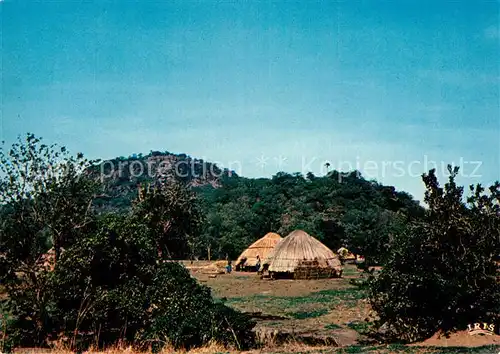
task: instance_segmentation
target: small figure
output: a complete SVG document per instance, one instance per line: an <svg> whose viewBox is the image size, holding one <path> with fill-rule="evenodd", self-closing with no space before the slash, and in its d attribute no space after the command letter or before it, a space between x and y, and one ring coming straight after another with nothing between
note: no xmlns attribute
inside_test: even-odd
<svg viewBox="0 0 500 354"><path fill-rule="evenodd" d="M228 260L228 263L226 267L226 273L230 274L232 270L232 267L231 260Z"/></svg>
<svg viewBox="0 0 500 354"><path fill-rule="evenodd" d="M235 271L240 271L244 270L246 260L248 259L246 258L242 258L238 264L237 264L235 269L237 270Z"/></svg>
<svg viewBox="0 0 500 354"><path fill-rule="evenodd" d="M269 272L268 267L269 269L269 264L265 263L264 265L263 263L263 267L262 271L261 271L257 273L261 275L261 279L262 279L267 276L268 278L269 276Z"/></svg>
<svg viewBox="0 0 500 354"><path fill-rule="evenodd" d="M258 254L256 258L257 258L256 266L255 267L257 272L259 271L261 263L259 255Z"/></svg>

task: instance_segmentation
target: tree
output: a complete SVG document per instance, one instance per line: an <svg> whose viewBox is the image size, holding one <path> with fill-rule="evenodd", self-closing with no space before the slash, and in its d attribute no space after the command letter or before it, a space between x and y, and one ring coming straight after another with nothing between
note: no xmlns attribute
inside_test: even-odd
<svg viewBox="0 0 500 354"><path fill-rule="evenodd" d="M183 184L175 180L171 180L151 185L145 185L139 191L139 197L134 207L134 213L143 218L154 235L159 253L169 258L184 259L187 257L192 257L196 249L200 243L200 230L203 220L203 215L199 206L197 196Z"/></svg>
<svg viewBox="0 0 500 354"><path fill-rule="evenodd" d="M472 194L464 203L463 187L456 186L455 179L459 169L449 167L450 177L444 188L440 186L433 170L422 176L426 186L425 201L429 207L423 220L411 223L409 231L396 237L392 245L390 258L380 275L370 279L370 303L380 318L378 325L385 324L388 338L412 341L424 338L439 330L446 332L457 329L465 329L468 323L496 321L500 312L500 284L497 280L500 243L500 183L496 183L488 189L487 194L481 185L470 187Z"/></svg>
<svg viewBox="0 0 500 354"><path fill-rule="evenodd" d="M329 162L327 162L323 165L326 167L327 174L328 174L329 168L331 165Z"/></svg>
<svg viewBox="0 0 500 354"><path fill-rule="evenodd" d="M95 161L88 161L81 153L74 157L69 154L65 147L44 144L42 140L28 133L23 141L20 137L8 150L0 148L0 210L1 214L0 235L0 251L3 255L3 263L10 271L2 275L14 277L20 272L33 278L36 272L33 267L48 248L53 247L56 261L60 258L62 248L71 244L84 230L92 220L92 201L98 184L87 175L87 168Z"/></svg>
<svg viewBox="0 0 500 354"><path fill-rule="evenodd" d="M2 174L0 181L0 281L9 295L0 299L0 307L12 316L4 333L0 349L8 342L20 346L46 346L53 341L70 340L66 344L73 349L86 349L90 344L111 345L122 339L130 344L160 347L168 340L176 347L190 347L204 344L211 340L243 348L252 344L252 329L255 324L248 316L214 301L208 288L199 285L183 266L174 262L163 262L157 250L182 258L195 247L202 219L195 195L178 182L163 183L141 191L133 209L126 213L106 213L98 214L93 211L97 181L92 177L96 167L80 154L73 158L64 147L48 146L29 133L24 141L18 141L8 152L0 151L0 167ZM54 247L55 263L45 257L50 246Z"/></svg>
<svg viewBox="0 0 500 354"><path fill-rule="evenodd" d="M43 144L42 140L28 133L24 140L19 137L10 149L0 148L0 281L9 294L10 308L16 314L18 309L25 309L32 319L24 328L32 327L31 336L39 339L49 306L46 289L50 266L56 265L60 258L62 249L70 247L84 234L93 222L92 200L98 184L88 176L87 169L93 162L86 159L80 154L73 158L64 147ZM45 252L53 247L53 259Z"/></svg>
<svg viewBox="0 0 500 354"><path fill-rule="evenodd" d="M365 180L354 173L344 176L341 181L337 172L333 171L327 176L315 178L312 174L305 178L299 174L278 173L271 179L250 179L239 177L233 177L223 180L220 188L198 188L203 203L203 209L208 218L203 229L203 239L211 245L212 255L224 257L227 252L231 258L236 257L250 244L270 231L277 232L283 236L296 229L302 229L320 240L331 249L337 249L348 241L361 249L357 252L371 254L374 262L382 261L387 252L387 245L390 241L390 237L406 224L411 217L416 217L424 209L407 194L396 191L394 187L387 187Z"/></svg>
<svg viewBox="0 0 500 354"><path fill-rule="evenodd" d="M343 219L343 223L345 226L345 235L344 244L350 251L365 257L365 266L383 264L388 257L390 244L393 238L396 234L404 229L405 221L404 217L388 210L376 207L361 211L357 209L352 209L346 212Z"/></svg>

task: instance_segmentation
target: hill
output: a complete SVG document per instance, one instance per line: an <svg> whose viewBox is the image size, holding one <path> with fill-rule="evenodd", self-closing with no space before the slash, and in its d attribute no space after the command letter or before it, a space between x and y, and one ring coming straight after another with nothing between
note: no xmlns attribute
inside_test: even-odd
<svg viewBox="0 0 500 354"><path fill-rule="evenodd" d="M221 169L215 164L191 157L185 154L175 154L168 152L151 151L148 155L135 154L127 158L121 157L104 161L92 169L93 174L102 181L102 193L99 197L96 204L101 211L108 210L121 211L130 207L132 201L137 195L138 186L143 183L153 183L165 179L169 180L176 179L192 187L209 186L216 188L220 187L222 177L236 176L236 172L225 169Z"/></svg>

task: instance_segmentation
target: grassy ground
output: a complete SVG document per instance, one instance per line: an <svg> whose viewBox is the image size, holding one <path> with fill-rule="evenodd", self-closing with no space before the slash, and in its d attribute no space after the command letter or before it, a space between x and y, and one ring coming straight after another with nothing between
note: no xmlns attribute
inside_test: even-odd
<svg viewBox="0 0 500 354"><path fill-rule="evenodd" d="M303 348L297 352L312 353L449 353L500 353L500 347L488 346L468 348L470 336L464 337L464 347L454 347L446 346L447 340L442 341L443 347L393 346L360 346L359 343L365 338L363 335L370 325L370 307L364 290L350 284L350 279L359 279L363 274L353 265L346 265L342 279L300 280L261 280L256 274L236 272L220 275L214 278L200 272L193 272L193 276L212 289L214 296L220 299L230 306L245 312L260 313L273 318L258 321L257 331L264 334L264 341L273 342L267 334L281 332L292 333L292 338L307 336L318 338L333 338L343 348L311 349ZM292 346L283 351L279 350L269 352L283 353L296 352Z"/></svg>
<svg viewBox="0 0 500 354"><path fill-rule="evenodd" d="M211 288L214 296L228 305L243 311L261 314L265 319L258 320L257 331L265 345L263 349L246 352L247 354L270 353L360 353L381 354L404 353L440 353L449 354L462 353L495 354L500 353L500 346L456 347L446 346L446 342L440 342L442 346L407 346L401 345L379 346L365 346L359 345L364 333L370 324L367 320L371 311L364 291L350 284L348 280L359 278L361 273L354 266L348 265L344 271L344 277L340 279L304 280L262 280L254 273L234 272L230 274L218 275L214 278L198 270L191 272L198 280ZM233 351L228 351L216 344L189 352L191 354L238 353ZM301 340L301 336L315 338L319 340L333 338L340 347L315 344L307 345ZM106 354L132 354L137 353L130 349L107 350ZM276 342L276 333L286 333L290 335L285 342ZM42 353L42 351L22 349L18 353ZM55 354L66 354L71 352L62 350L48 351ZM161 354L177 352L167 348Z"/></svg>
<svg viewBox="0 0 500 354"><path fill-rule="evenodd" d="M334 353L345 354L356 353L379 354L407 353L418 354L428 353L451 354L467 353L486 354L497 354L500 349L500 346L487 346L471 348L457 347L436 347L432 348L424 347L409 347L401 345L379 346L358 346L354 345L343 348L332 348L308 351L303 353L308 353L312 354L321 353ZM286 352L274 352L277 353L288 353Z"/></svg>
<svg viewBox="0 0 500 354"><path fill-rule="evenodd" d="M357 343L363 332L368 326L367 320L370 311L365 292L349 283L350 279L359 277L361 273L353 266L347 266L344 272L344 277L340 279L296 280L262 280L254 273L235 272L231 274L219 275L215 278L211 278L207 275L200 272L193 272L193 275L212 289L214 295L230 306L242 311L256 313L261 313L273 318L258 321L257 332L262 334L265 341L272 341L272 336L279 332L290 334L290 338L303 337L313 337L319 343L323 340L334 341L342 345L351 345Z"/></svg>
<svg viewBox="0 0 500 354"><path fill-rule="evenodd" d="M473 348L455 347L435 347L431 348L425 347L408 347L400 345L378 346L351 346L340 348L315 348L295 343L290 343L274 349L255 350L247 352L239 352L229 351L217 345L212 345L187 352L183 351L177 351L168 348L163 350L158 354L171 354L175 353L194 354L264 354L287 354L291 353L316 354L328 354L332 353L339 354L364 353L369 354L398 354L402 353L413 354L439 354L497 354L500 349L500 346L486 346ZM19 349L14 353L21 354L74 354L74 352L61 349L48 350L32 349ZM86 354L94 353L111 354L145 354L137 352L130 348L119 348L107 350L103 352L97 351L87 351Z"/></svg>
<svg viewBox="0 0 500 354"><path fill-rule="evenodd" d="M349 308L354 308L358 306L360 300L365 298L364 292L356 288L350 288L346 289L334 289L315 292L302 296L291 297L264 295L253 295L246 297L237 297L226 299L226 304L245 310L260 309L267 313L277 315L285 315L297 318L297 314L303 314L303 318L316 317L323 315L341 306ZM304 315L309 312L311 316ZM316 315L319 311L322 315Z"/></svg>

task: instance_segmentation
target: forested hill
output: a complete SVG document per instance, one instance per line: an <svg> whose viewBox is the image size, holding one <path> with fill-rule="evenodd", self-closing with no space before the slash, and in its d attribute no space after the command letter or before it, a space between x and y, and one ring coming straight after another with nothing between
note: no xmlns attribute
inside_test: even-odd
<svg viewBox="0 0 500 354"><path fill-rule="evenodd" d="M93 168L94 175L102 181L102 193L96 204L103 210L122 210L130 207L132 201L137 195L137 186L145 182L152 182L162 179L175 179L193 187L209 185L215 188L220 187L222 178L230 176L236 176L236 172L225 169L221 169L215 164L191 157L185 154L175 154L168 152L151 151L148 155L136 154L129 157L120 157L110 160L103 161L97 166Z"/></svg>
<svg viewBox="0 0 500 354"><path fill-rule="evenodd" d="M197 238L197 245L193 245L198 252L197 256L207 258L209 248L212 258L235 257L252 242L271 230L284 236L295 229L300 228L315 236L333 249L343 246L376 260L390 241L391 235L402 230L410 218L418 218L423 215L423 209L408 193L396 191L394 187L366 180L356 171L347 174L334 171L325 176L279 173L271 178L254 179L237 176L234 172L220 169L215 165L183 155L153 152L145 156L138 155L127 159L121 158L115 159L103 166L104 178L103 196L99 201L100 209L126 209L136 196L138 183L163 178L176 178L191 186L199 194L205 220L201 237Z"/></svg>

